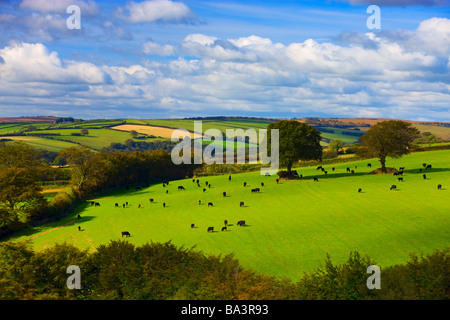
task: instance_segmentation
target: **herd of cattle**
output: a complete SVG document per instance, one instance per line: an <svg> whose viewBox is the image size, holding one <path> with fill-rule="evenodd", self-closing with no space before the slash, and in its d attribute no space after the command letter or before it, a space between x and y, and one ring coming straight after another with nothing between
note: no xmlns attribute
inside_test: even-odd
<svg viewBox="0 0 450 320"><path fill-rule="evenodd" d="M404 182L403 177L405 167L400 167L398 171L396 170L394 171L393 176L397 176L398 181ZM227 231L227 227L231 226L226 219L224 221L224 225L221 229L221 231ZM429 170L433 169L431 164L422 163L424 170ZM346 168L346 172L349 173L354 174L357 167L356 165L354 169L352 169L349 167ZM247 226L245 220L239 220L237 223L238 226ZM323 166L318 166L316 170L321 170L325 175L328 173ZM122 231L122 237L131 237L130 233L127 231ZM260 188L253 188L250 193L260 193ZM299 175L294 169L293 173L297 178L303 179L303 175ZM200 183L199 179L193 179L192 182L197 184L197 187L200 187ZM100 206L100 203L91 200L91 206ZM207 227L207 232L214 232L214 226ZM149 185L135 187L137 191L142 190L142 188L148 187ZM177 187L178 192L179 191L187 190L181 185ZM164 188L169 185L169 181L164 181L162 184ZM390 190L397 190L397 185L391 185ZM245 207L244 201L240 201L239 204L240 207ZM122 204L123 209L129 206L128 202ZM438 183L437 188L438 190L442 190L442 185ZM315 175L312 179L316 182L320 181ZM211 188L211 184L206 181L205 184L208 188ZM208 202L208 207L212 207L214 206L212 202ZM149 198L150 203L154 203L154 198ZM195 224L191 223L191 228L197 228ZM119 203L115 203L115 208L120 207ZM358 193L362 193L362 188L358 188ZM223 197L227 197L227 193L223 191ZM423 179L427 179L426 173L423 174ZM337 168L333 167L330 169L334 172ZM242 186L247 187L247 183L245 181ZM367 163L367 167L371 167L371 163ZM203 203L199 199L198 204L200 205ZM261 187L264 187L264 183L261 181ZM229 175L228 180L231 181L231 175ZM278 178L275 180L278 185L279 181ZM166 203L162 203L163 207L166 207ZM80 225L77 230L82 231ZM203 187L202 191L204 192L207 190ZM418 170L422 173L422 167ZM78 219L82 219L80 215L78 215ZM139 203L138 208L142 207ZM169 190L166 190L166 195Z"/></svg>

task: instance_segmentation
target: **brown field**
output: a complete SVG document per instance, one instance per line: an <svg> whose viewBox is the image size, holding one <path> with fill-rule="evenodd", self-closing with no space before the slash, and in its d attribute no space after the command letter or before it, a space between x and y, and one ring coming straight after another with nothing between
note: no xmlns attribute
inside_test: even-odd
<svg viewBox="0 0 450 320"><path fill-rule="evenodd" d="M124 125L120 125L109 128L111 129L129 132L133 130L134 130L139 133L148 135L152 135L158 137L166 138L170 139L172 137L172 133L175 129L154 126L140 125L136 125L126 124ZM193 139L194 137L194 133L190 133L190 138ZM195 135L195 138L197 138L197 135Z"/></svg>

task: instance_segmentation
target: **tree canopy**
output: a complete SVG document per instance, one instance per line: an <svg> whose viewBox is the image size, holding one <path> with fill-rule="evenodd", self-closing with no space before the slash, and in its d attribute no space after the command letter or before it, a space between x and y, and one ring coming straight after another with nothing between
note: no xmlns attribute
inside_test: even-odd
<svg viewBox="0 0 450 320"><path fill-rule="evenodd" d="M320 160L322 156L322 146L320 145L321 137L320 131L304 123L294 120L282 120L278 122L269 124L268 129L269 133L271 129L279 129L279 153L280 165L287 168L288 173L290 173L293 164L300 160L304 161L309 160ZM269 151L270 149L270 134L268 134L268 139Z"/></svg>
<svg viewBox="0 0 450 320"><path fill-rule="evenodd" d="M381 170L384 174L387 172L386 163L386 157L398 158L409 153L413 142L419 135L420 131L410 123L394 120L389 120L387 121L379 122L371 127L366 134L361 137L362 142L358 152L361 155L367 157L374 157L378 158L381 164Z"/></svg>

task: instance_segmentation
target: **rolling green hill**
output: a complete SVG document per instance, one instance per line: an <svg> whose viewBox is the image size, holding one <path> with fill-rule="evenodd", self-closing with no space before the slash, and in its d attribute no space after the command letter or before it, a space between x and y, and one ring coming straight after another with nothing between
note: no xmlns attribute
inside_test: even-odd
<svg viewBox="0 0 450 320"><path fill-rule="evenodd" d="M406 167L402 183L391 175L369 175L368 161L376 166L377 160L367 160L335 165L335 172L327 165L328 175L313 167L298 168L298 173L303 175L303 180L283 180L277 184L274 177L261 176L259 172L235 174L229 182L227 175L200 178L200 188L190 179L171 181L168 187L157 184L139 191L126 190L91 200L99 203L100 207L92 206L87 202L79 207L75 213L57 222L29 229L15 237L14 241L31 240L35 250L41 250L57 242L68 242L80 247L93 249L98 245L121 237L121 231L129 231L132 236L126 239L135 244L171 241L176 245L195 246L207 254L234 253L243 265L265 274L297 278L305 272L313 270L322 264L327 252L337 264L346 261L351 250L370 255L381 267L406 262L411 252L430 253L435 249L444 249L450 242L450 204L448 195L450 188L450 150L412 153L399 159L388 159L387 165L391 167ZM419 170L424 162L433 164L433 169L428 171L426 181ZM221 231L225 218L229 222L228 231ZM246 227L237 226L238 220L246 220ZM346 166L356 170L354 175L346 172ZM252 193L251 188L261 188L261 193ZM215 232L206 232L209 226L214 226ZM392 184L397 185L397 190L389 190ZM437 184L443 184L443 190L437 190ZM181 185L185 187L185 191L176 190ZM319 182L312 181L314 176L318 176ZM206 180L211 184L211 188L206 187ZM208 207L207 202L212 202L214 206ZM76 218L77 214L81 214L81 221ZM238 204L242 201L246 204L242 207ZM248 186L243 188L243 182L247 182ZM123 208L125 201L130 204Z"/></svg>

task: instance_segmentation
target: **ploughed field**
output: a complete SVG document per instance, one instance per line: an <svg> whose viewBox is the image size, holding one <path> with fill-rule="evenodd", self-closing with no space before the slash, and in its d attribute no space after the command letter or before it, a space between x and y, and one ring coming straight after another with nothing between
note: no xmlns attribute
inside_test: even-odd
<svg viewBox="0 0 450 320"><path fill-rule="evenodd" d="M268 275L284 276L293 279L322 265L328 252L334 263L341 263L347 260L350 251L357 251L370 256L381 267L404 262L409 259L409 253L427 253L450 246L450 150L415 153L398 159L388 159L387 167L404 167L403 182L392 175L372 175L367 173L380 165L376 159L335 164L335 172L330 168L334 165L325 166L326 175L315 167L297 168L297 173L304 175L302 180L282 180L277 184L274 176L268 177L260 175L260 171L233 175L230 182L227 175L203 177L199 178L200 187L190 179L171 181L165 188L161 183L137 190L133 188L91 200L100 204L92 207L89 201L79 207L76 213L59 221L28 231L26 235L16 237L15 241L31 239L36 250L40 250L57 242L67 242L83 248L94 248L99 244L122 238L121 232L128 231L131 236L123 238L137 245L149 242L165 242L171 240L175 245L189 247L193 246L207 254L234 253L243 266ZM432 169L423 170L422 163L432 164ZM229 221L227 231L221 231L225 220ZM346 167L355 170L354 174L347 173ZM245 219L245 227L236 223ZM208 227L214 227L214 232L207 232ZM397 185L396 190L390 190L391 185ZM261 192L251 192L258 187ZM178 186L183 186L185 190L178 190ZM441 191L437 187L438 183L442 185ZM366 166L370 161L372 168Z"/></svg>

